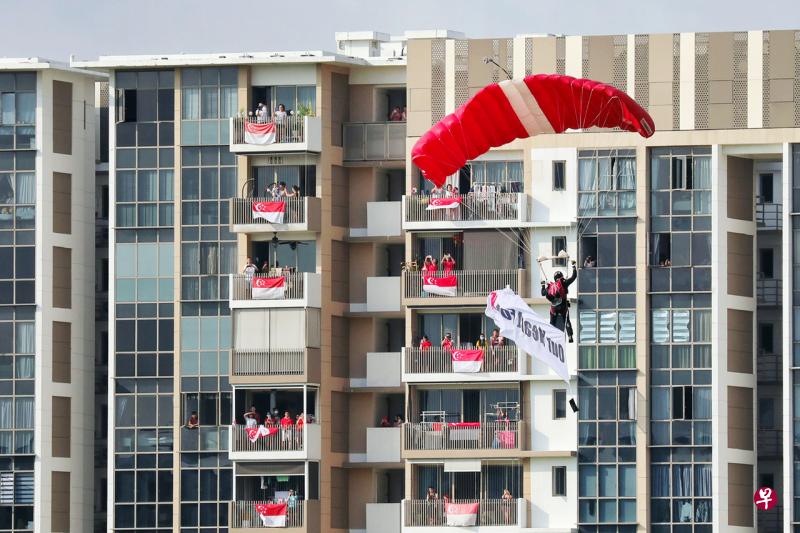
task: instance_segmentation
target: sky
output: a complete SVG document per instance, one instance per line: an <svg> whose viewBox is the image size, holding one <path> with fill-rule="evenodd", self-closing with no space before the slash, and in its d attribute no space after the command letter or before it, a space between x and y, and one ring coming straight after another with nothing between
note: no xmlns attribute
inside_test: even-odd
<svg viewBox="0 0 800 533"><path fill-rule="evenodd" d="M0 34L0 57L25 57L36 56L66 61L73 53L77 59L93 59L101 55L195 52L244 52L283 50L335 50L335 31L375 30L398 34L405 30L448 29L462 31L469 37L508 37L529 33L597 34L776 29L800 29L800 11L795 0L608 0L394 0L302 0L298 2L274 2L260 0L0 0L4 30Z"/></svg>

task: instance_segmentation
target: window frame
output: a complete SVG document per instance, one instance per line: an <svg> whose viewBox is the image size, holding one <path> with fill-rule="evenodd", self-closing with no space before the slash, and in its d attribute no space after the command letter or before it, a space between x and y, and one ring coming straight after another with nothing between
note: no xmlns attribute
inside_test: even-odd
<svg viewBox="0 0 800 533"><path fill-rule="evenodd" d="M566 160L552 160L552 191L566 191Z"/></svg>
<svg viewBox="0 0 800 533"><path fill-rule="evenodd" d="M551 468L551 481L552 497L566 497L568 492L567 487L567 467L564 465L553 465Z"/></svg>
<svg viewBox="0 0 800 533"><path fill-rule="evenodd" d="M566 389L554 389L552 392L552 402L553 406L552 415L552 420L562 420L566 419L567 391Z"/></svg>

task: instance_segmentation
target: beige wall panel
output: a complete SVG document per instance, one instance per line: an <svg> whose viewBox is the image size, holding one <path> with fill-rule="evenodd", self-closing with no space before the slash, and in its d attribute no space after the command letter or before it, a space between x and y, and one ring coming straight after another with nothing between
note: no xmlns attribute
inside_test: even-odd
<svg viewBox="0 0 800 533"><path fill-rule="evenodd" d="M53 247L53 263L50 267L53 272L53 293L52 298L54 307L69 309L71 308L72 278L72 257L70 248L57 247Z"/></svg>
<svg viewBox="0 0 800 533"><path fill-rule="evenodd" d="M52 341L52 358L53 362L52 371L52 381L58 383L71 383L71 324L68 322L53 322Z"/></svg>
<svg viewBox="0 0 800 533"><path fill-rule="evenodd" d="M709 129L728 129L732 127L733 121L733 104L717 104L709 103Z"/></svg>
<svg viewBox="0 0 800 533"><path fill-rule="evenodd" d="M349 195L349 176L348 169L337 165L331 167L331 223L335 226L344 227L348 227L350 202Z"/></svg>
<svg viewBox="0 0 800 533"><path fill-rule="evenodd" d="M728 427L728 447L736 449L753 451L754 447L753 414L753 389L748 387L727 386L728 400L728 409L727 413Z"/></svg>
<svg viewBox="0 0 800 533"><path fill-rule="evenodd" d="M373 120L374 100L374 94L375 90L373 85L351 85L349 93L349 109L350 111L349 122L370 122Z"/></svg>
<svg viewBox="0 0 800 533"><path fill-rule="evenodd" d="M70 472L51 471L51 533L70 533Z"/></svg>
<svg viewBox="0 0 800 533"><path fill-rule="evenodd" d="M349 475L347 469L334 467L330 469L330 511L329 524L332 529L347 529L349 522Z"/></svg>
<svg viewBox="0 0 800 533"><path fill-rule="evenodd" d="M657 131L660 124L672 125L673 105L660 105L662 106L651 105L648 111L656 126Z"/></svg>
<svg viewBox="0 0 800 533"><path fill-rule="evenodd" d="M753 518L754 508L752 495L754 490L754 481L753 466L748 464L728 463L728 511L727 524L731 526L748 527L753 527L754 523Z"/></svg>
<svg viewBox="0 0 800 533"><path fill-rule="evenodd" d="M362 469L349 469L349 528L352 530L364 530L366 527L366 504L375 502L374 496L376 488L375 477L371 469L366 468Z"/></svg>
<svg viewBox="0 0 800 533"><path fill-rule="evenodd" d="M373 318L369 317L351 317L349 320L350 342L350 376L354 378L366 378L366 354L374 350L375 342L375 323Z"/></svg>
<svg viewBox="0 0 800 533"><path fill-rule="evenodd" d="M484 63L484 58L489 57L493 57L492 46L492 40L488 39L471 39L469 42L468 67L468 87L472 95L472 90L482 88L492 82L491 75L494 68L494 65ZM501 79L506 78L501 73ZM503 61L497 61L502 65Z"/></svg>
<svg viewBox="0 0 800 533"><path fill-rule="evenodd" d="M365 228L367 225L367 202L374 201L376 197L376 192L377 186L374 167L358 167L349 169L349 184L348 188L349 196L349 227L354 228Z"/></svg>
<svg viewBox="0 0 800 533"><path fill-rule="evenodd" d="M769 59L768 76L773 79L778 78L790 79L795 77L794 66L795 44L794 30L786 30L784 31L769 31Z"/></svg>
<svg viewBox="0 0 800 533"><path fill-rule="evenodd" d="M793 102L793 91L794 79L770 79L769 96L770 102L776 103L781 102Z"/></svg>
<svg viewBox="0 0 800 533"><path fill-rule="evenodd" d="M654 106L668 106L672 108L672 82L657 82L649 84L649 101L651 108Z"/></svg>
<svg viewBox="0 0 800 533"><path fill-rule="evenodd" d="M348 324L348 318L339 316L331 316L331 350L330 371L331 377L348 378L349 366L350 338Z"/></svg>
<svg viewBox="0 0 800 533"><path fill-rule="evenodd" d="M673 79L673 68L672 64L673 58L673 54L672 50L673 44L673 38L672 34L655 34L649 36L649 83L665 82L672 83Z"/></svg>
<svg viewBox="0 0 800 533"><path fill-rule="evenodd" d="M349 401L349 413L350 417L349 438L349 453L366 453L366 429L377 425L374 419L375 401L373 393L351 393Z"/></svg>
<svg viewBox="0 0 800 533"><path fill-rule="evenodd" d="M727 258L728 262L728 293L732 295L748 297L753 297L753 236L728 232L727 240L728 248Z"/></svg>
<svg viewBox="0 0 800 533"><path fill-rule="evenodd" d="M729 80L724 80L722 81L710 81L709 86L709 100L710 104L727 104L733 102L733 82Z"/></svg>
<svg viewBox="0 0 800 533"><path fill-rule="evenodd" d="M53 172L53 233L71 234L71 228L72 212L71 208L72 202L71 189L72 191L72 178L71 174L57 172Z"/></svg>
<svg viewBox="0 0 800 533"><path fill-rule="evenodd" d="M727 188L728 194L727 203L728 207L727 216L731 218L748 221L753 221L754 199L753 160L729 156L727 160Z"/></svg>
<svg viewBox="0 0 800 533"><path fill-rule="evenodd" d="M366 303L366 281L367 277L375 275L375 252L373 244L369 242L362 243L350 243L350 269L349 273L350 297L350 302L355 303Z"/></svg>
<svg viewBox="0 0 800 533"><path fill-rule="evenodd" d="M613 79L614 41L613 36L593 36L583 38L588 39L589 55L589 61L588 78L607 83L611 83Z"/></svg>
<svg viewBox="0 0 800 533"><path fill-rule="evenodd" d="M535 37L533 40L533 53L532 70L534 74L540 73L544 73L548 74L556 72L556 37Z"/></svg>
<svg viewBox="0 0 800 533"><path fill-rule="evenodd" d="M73 87L72 83L63 81L53 80L52 122L53 150L54 153L72 155L72 132L73 100Z"/></svg>
<svg viewBox="0 0 800 533"><path fill-rule="evenodd" d="M753 313L750 311L745 311L732 309L728 309L727 314L727 335L728 343L727 370L730 372L747 373L752 374L753 370Z"/></svg>
<svg viewBox="0 0 800 533"><path fill-rule="evenodd" d="M709 81L729 80L733 79L733 38L734 34L731 32L718 32L709 34Z"/></svg>
<svg viewBox="0 0 800 533"><path fill-rule="evenodd" d="M71 442L71 397L52 396L52 422L51 426L52 438L52 457L70 458L71 454L70 446Z"/></svg>
<svg viewBox="0 0 800 533"><path fill-rule="evenodd" d="M775 128L789 128L794 127L794 112L795 106L793 102L787 102L783 103L769 103L769 126Z"/></svg>
<svg viewBox="0 0 800 533"><path fill-rule="evenodd" d="M432 86L431 81L431 40L425 39L412 39L407 41L407 83L409 89L420 88L426 88L430 91Z"/></svg>

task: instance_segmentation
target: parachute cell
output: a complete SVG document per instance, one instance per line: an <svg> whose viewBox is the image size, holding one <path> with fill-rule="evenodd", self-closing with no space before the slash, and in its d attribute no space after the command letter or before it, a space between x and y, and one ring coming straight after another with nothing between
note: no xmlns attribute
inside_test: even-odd
<svg viewBox="0 0 800 533"><path fill-rule="evenodd" d="M519 138L524 138L543 133L561 133L569 129L583 129L592 127L609 128L617 127L649 138L655 131L653 120L635 101L622 91L612 86L586 79L577 79L569 76L540 74L489 85L481 90L453 113L445 117L421 137L412 149L412 160L426 178L438 186L442 186L448 176L454 174L469 160L474 159L494 147L500 146Z"/></svg>

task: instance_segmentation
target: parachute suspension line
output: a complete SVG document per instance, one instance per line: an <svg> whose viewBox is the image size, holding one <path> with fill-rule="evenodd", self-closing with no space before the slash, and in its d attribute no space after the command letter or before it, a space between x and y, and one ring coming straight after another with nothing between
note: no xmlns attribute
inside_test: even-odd
<svg viewBox="0 0 800 533"><path fill-rule="evenodd" d="M516 241L500 228L493 228L507 240L516 246L521 246L526 253L532 255L532 252L530 248L523 238L519 237L519 235L515 233L518 237ZM464 203L459 204L466 209L466 210L480 218L481 215L471 208Z"/></svg>
<svg viewBox="0 0 800 533"><path fill-rule="evenodd" d="M483 60L485 64L493 63L491 64L493 64L503 71L507 77L508 80L511 80L513 77L506 68L503 67L496 62L493 58L489 57L485 57Z"/></svg>

